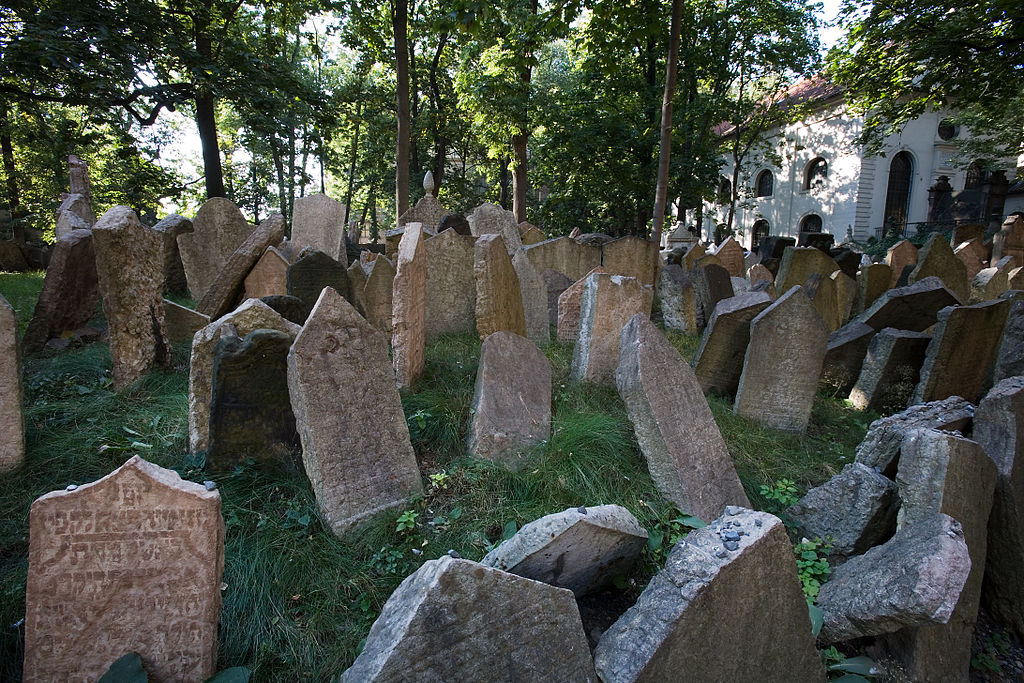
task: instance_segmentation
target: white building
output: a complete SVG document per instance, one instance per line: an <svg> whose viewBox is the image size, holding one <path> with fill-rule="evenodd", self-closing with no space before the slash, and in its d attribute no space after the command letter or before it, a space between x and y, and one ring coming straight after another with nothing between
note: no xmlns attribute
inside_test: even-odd
<svg viewBox="0 0 1024 683"><path fill-rule="evenodd" d="M928 227L951 227L955 223L983 223L997 228L1003 216L1007 188L1015 173L1013 160L1004 163L1005 171L986 172L977 163L967 170L955 168L950 162L965 131L947 122L948 113L931 111L906 124L899 134L886 137L883 156L866 156L863 147L854 142L863 129L864 116L848 111L841 90L818 77L795 83L785 94L789 101L813 102L812 110L801 121L768 131L766 138L781 161L781 167L756 150L741 164L737 205L732 226L738 240L747 248L754 248L762 235L798 236L801 232L831 232L837 244L850 236L861 242L895 227L908 236ZM727 221L728 200L705 205L701 237L710 241ZM726 159L720 193L723 200L729 193L733 171L731 158Z"/></svg>

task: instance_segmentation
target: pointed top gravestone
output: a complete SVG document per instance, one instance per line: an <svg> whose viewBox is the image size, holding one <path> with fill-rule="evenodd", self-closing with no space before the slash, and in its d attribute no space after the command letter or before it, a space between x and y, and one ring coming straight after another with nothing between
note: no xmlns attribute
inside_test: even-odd
<svg viewBox="0 0 1024 683"><path fill-rule="evenodd" d="M280 242L284 238L285 230L284 217L280 214L273 214L259 224L227 259L203 296L196 305L196 310L213 318L220 317L231 310L242 292L246 276L263 253L269 247Z"/></svg>
<svg viewBox="0 0 1024 683"><path fill-rule="evenodd" d="M968 302L970 283L967 276L966 266L954 254L948 242L941 233L934 233L919 251L917 264L908 278L908 284L913 284L929 276L937 276L957 297L960 303Z"/></svg>
<svg viewBox="0 0 1024 683"><path fill-rule="evenodd" d="M838 264L825 253L814 247L786 247L775 280L777 291L782 295L794 286L802 286L812 274L819 274L826 278L839 269Z"/></svg>
<svg viewBox="0 0 1024 683"><path fill-rule="evenodd" d="M197 300L203 297L222 266L254 229L246 220L237 206L225 198L215 197L205 202L193 219L193 231L177 235L178 246L190 292L193 298Z"/></svg>
<svg viewBox="0 0 1024 683"><path fill-rule="evenodd" d="M271 245L262 255L244 279L244 298L261 298L265 296L287 295L287 283L286 274L289 263L286 257L276 248Z"/></svg>
<svg viewBox="0 0 1024 683"><path fill-rule="evenodd" d="M345 245L345 229L348 210L346 205L321 193L295 198L292 222L291 240L300 248L307 246L324 253L339 262L347 268L348 263Z"/></svg>
<svg viewBox="0 0 1024 683"><path fill-rule="evenodd" d="M518 224L515 219L513 213L493 204L486 203L479 206L470 213L467 218L473 236L481 236L491 234L498 234L502 236L509 256L515 253L522 245Z"/></svg>
<svg viewBox="0 0 1024 683"><path fill-rule="evenodd" d="M520 233L523 245L537 244L549 238L536 226L528 222L520 222L519 227Z"/></svg>
<svg viewBox="0 0 1024 683"><path fill-rule="evenodd" d="M417 203L398 218L396 226L401 227L414 223L419 223L423 226L424 230L439 234L439 227L443 218L449 214L448 210L443 207L437 198L428 192Z"/></svg>
<svg viewBox="0 0 1024 683"><path fill-rule="evenodd" d="M744 277L746 271L744 259L744 251L742 247L731 235L721 243L714 252L732 277Z"/></svg>
<svg viewBox="0 0 1024 683"><path fill-rule="evenodd" d="M973 244L965 242L955 247L954 251L954 255L964 264L968 281L973 283L975 276L985 268L984 264Z"/></svg>
<svg viewBox="0 0 1024 683"><path fill-rule="evenodd" d="M902 240L888 249L885 259L885 263L891 268L891 279L889 288L897 287L897 282L904 270L909 265L916 265L918 258L918 248L913 244L907 240Z"/></svg>
<svg viewBox="0 0 1024 683"><path fill-rule="evenodd" d="M286 275L287 294L295 297L302 301L307 316L323 289L330 287L351 302L351 293L347 275L347 267L326 253L319 251L312 251L304 255L287 268Z"/></svg>
<svg viewBox="0 0 1024 683"><path fill-rule="evenodd" d="M1020 263L1024 263L1024 218L1019 215L1011 215L1005 219L999 232L993 237L992 246L992 262L997 261L1007 255L1015 256Z"/></svg>

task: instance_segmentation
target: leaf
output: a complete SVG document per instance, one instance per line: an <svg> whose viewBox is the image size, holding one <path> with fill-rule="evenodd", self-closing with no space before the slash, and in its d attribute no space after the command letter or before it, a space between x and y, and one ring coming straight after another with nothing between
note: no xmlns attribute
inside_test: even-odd
<svg viewBox="0 0 1024 683"><path fill-rule="evenodd" d="M649 535L647 544L648 550L655 553L662 545L664 538L664 533L658 529L654 529L649 532Z"/></svg>
<svg viewBox="0 0 1024 683"><path fill-rule="evenodd" d="M865 656L858 656L846 659L842 662L829 666L829 671L841 671L853 674L870 675L877 675L876 663L870 658Z"/></svg>
<svg viewBox="0 0 1024 683"><path fill-rule="evenodd" d="M817 606L809 603L808 607L812 628L812 635L817 637L823 626L823 611Z"/></svg>
<svg viewBox="0 0 1024 683"><path fill-rule="evenodd" d="M693 529L701 529L708 525L698 517L691 515L685 515L676 520L684 525Z"/></svg>
<svg viewBox="0 0 1024 683"><path fill-rule="evenodd" d="M132 441L130 448L136 448L151 449L153 445L138 441Z"/></svg>
<svg viewBox="0 0 1024 683"><path fill-rule="evenodd" d="M246 667L239 666L226 669L218 673L205 683L248 683L251 673Z"/></svg>
<svg viewBox="0 0 1024 683"><path fill-rule="evenodd" d="M453 521L458 519L462 516L462 512L463 512L461 507L457 507L450 511L448 518Z"/></svg>
<svg viewBox="0 0 1024 683"><path fill-rule="evenodd" d="M502 540L507 540L513 537L516 533L518 529L515 521L511 520L504 525L502 536Z"/></svg>
<svg viewBox="0 0 1024 683"><path fill-rule="evenodd" d="M113 663L105 674L99 679L98 683L148 683L148 676L142 665L141 657L136 653L129 652Z"/></svg>

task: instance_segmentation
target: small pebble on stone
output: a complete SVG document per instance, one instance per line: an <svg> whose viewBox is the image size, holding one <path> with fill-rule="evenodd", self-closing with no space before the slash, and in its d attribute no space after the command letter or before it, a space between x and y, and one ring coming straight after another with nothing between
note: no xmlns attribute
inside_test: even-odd
<svg viewBox="0 0 1024 683"><path fill-rule="evenodd" d="M729 540L724 543L725 548L730 551L734 551L739 548L739 544L737 541Z"/></svg>
<svg viewBox="0 0 1024 683"><path fill-rule="evenodd" d="M760 519L755 519L755 526L760 528L762 525L762 520Z"/></svg>
<svg viewBox="0 0 1024 683"><path fill-rule="evenodd" d="M447 553L448 556L454 559L460 559L461 557L454 549L450 549Z"/></svg>
<svg viewBox="0 0 1024 683"><path fill-rule="evenodd" d="M67 491L73 491L77 489L79 487L75 484L69 484L66 488Z"/></svg>
<svg viewBox="0 0 1024 683"><path fill-rule="evenodd" d="M206 490L211 491L216 490L217 486L216 482L207 480L202 483L206 489Z"/></svg>
<svg viewBox="0 0 1024 683"><path fill-rule="evenodd" d="M581 506L577 508L577 512L581 514L586 515L587 513L587 509L586 507L581 505Z"/></svg>

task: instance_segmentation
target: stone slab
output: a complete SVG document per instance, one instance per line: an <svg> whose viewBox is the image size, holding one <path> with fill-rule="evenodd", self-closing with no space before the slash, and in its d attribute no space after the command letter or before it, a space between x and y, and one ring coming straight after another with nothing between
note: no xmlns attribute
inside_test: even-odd
<svg viewBox="0 0 1024 683"><path fill-rule="evenodd" d="M176 238L190 293L197 301L203 297L222 266L254 229L246 220L239 209L230 201L221 197L214 197L206 201L193 219L193 231L179 234Z"/></svg>
<svg viewBox="0 0 1024 683"><path fill-rule="evenodd" d="M474 276L476 284L476 301L475 312L477 333L482 340L494 332L503 330L526 336L526 326L522 299L517 276L501 234L484 234L476 240L474 247Z"/></svg>
<svg viewBox="0 0 1024 683"><path fill-rule="evenodd" d="M21 355L18 337L18 322L16 313L4 297L0 294L0 474L14 469L23 464L25 453L25 432L23 412L23 392Z"/></svg>
<svg viewBox="0 0 1024 683"><path fill-rule="evenodd" d="M703 334L692 364L695 375L705 393L711 392L732 396L739 385L747 345L750 339L750 321L773 302L767 293L751 292L718 301Z"/></svg>
<svg viewBox="0 0 1024 683"><path fill-rule="evenodd" d="M347 275L347 267L326 253L318 251L311 251L306 253L287 268L286 275L287 295L295 297L302 301L307 315L323 290L329 287L351 302L351 291Z"/></svg>
<svg viewBox="0 0 1024 683"><path fill-rule="evenodd" d="M48 340L84 326L95 313L100 297L92 230L72 230L58 240L54 246L33 315L25 332L23 343L25 351L34 352L42 349Z"/></svg>
<svg viewBox="0 0 1024 683"><path fill-rule="evenodd" d="M576 281L559 295L558 304L557 337L559 341L568 342L575 342L579 333L580 317L580 303L587 278L596 273L607 273L603 267L597 266L584 277Z"/></svg>
<svg viewBox="0 0 1024 683"><path fill-rule="evenodd" d="M393 283L393 301L391 346L396 382L399 388L411 387L423 373L425 361L425 297L427 285L427 267L422 226L417 223L407 224L399 245L396 261L396 273Z"/></svg>
<svg viewBox="0 0 1024 683"><path fill-rule="evenodd" d="M474 237L461 235L453 230L447 230L425 240L424 246L427 271L426 300L426 341L431 341L444 334L471 332L475 331L476 286L473 267L474 259Z"/></svg>
<svg viewBox="0 0 1024 683"><path fill-rule="evenodd" d="M893 288L897 286L897 282L904 270L908 266L916 266L918 259L918 248L913 244L907 240L901 240L887 250L885 262L891 269L891 279L889 288Z"/></svg>
<svg viewBox="0 0 1024 683"><path fill-rule="evenodd" d="M611 385L615 385L615 372L619 362L620 333L628 321L638 313L649 315L651 294L636 278L598 273L589 276L584 283L580 304L580 326L574 350L570 373L572 380Z"/></svg>
<svg viewBox="0 0 1024 683"><path fill-rule="evenodd" d="M678 264L668 264L661 269L656 291L661 303L662 318L666 328L694 334L698 333L696 314L696 296L694 287L689 275Z"/></svg>
<svg viewBox="0 0 1024 683"><path fill-rule="evenodd" d="M826 278L839 268L838 264L829 256L821 250L814 247L786 247L781 260L775 282L778 292L783 294L793 287L804 285L812 274L819 274Z"/></svg>
<svg viewBox="0 0 1024 683"><path fill-rule="evenodd" d="M242 294L246 276L267 249L284 238L285 226L284 217L280 214L273 214L259 224L226 260L204 294L197 303L196 310L215 319L229 312Z"/></svg>
<svg viewBox="0 0 1024 683"><path fill-rule="evenodd" d="M942 233L934 233L919 251L917 264L908 279L908 284L913 284L927 277L933 276L938 277L957 298L959 302L965 303L969 300L970 282L967 278L966 267L954 254L947 240Z"/></svg>
<svg viewBox="0 0 1024 683"><path fill-rule="evenodd" d="M512 264L517 276L523 307L527 338L537 344L547 344L551 340L548 306L548 293L546 285L539 273L535 270L524 249L520 248L512 257Z"/></svg>
<svg viewBox="0 0 1024 683"><path fill-rule="evenodd" d="M555 270L564 274L575 281L581 279L595 268L602 265L602 254L600 248L583 245L568 237L559 237L536 244L526 246L526 252L537 271L542 272L547 269Z"/></svg>
<svg viewBox="0 0 1024 683"><path fill-rule="evenodd" d="M345 245L345 230L347 223L348 206L321 193L295 198L292 218L291 241L300 248L308 246L317 251L323 252L347 268L348 263Z"/></svg>
<svg viewBox="0 0 1024 683"><path fill-rule="evenodd" d="M634 236L626 236L607 243L602 247L602 265L610 274L636 277L642 284L653 286L656 282L659 259L659 247L657 243Z"/></svg>
<svg viewBox="0 0 1024 683"><path fill-rule="evenodd" d="M862 322L878 330L890 327L918 332L923 331L936 323L938 312L945 307L958 303L955 294L948 289L939 278L925 278L912 285L891 289L885 292L865 311L856 318L857 322Z"/></svg>
<svg viewBox="0 0 1024 683"><path fill-rule="evenodd" d="M177 241L178 235L194 231L193 222L177 214L171 214L155 224L152 228L163 235L163 255L164 289L165 293L184 294L188 292L188 285Z"/></svg>
<svg viewBox="0 0 1024 683"><path fill-rule="evenodd" d="M211 322L210 317L166 299L163 302L166 329L169 341L173 344L186 343L190 344L196 332Z"/></svg>
<svg viewBox="0 0 1024 683"><path fill-rule="evenodd" d="M393 311L393 284L396 272L393 263L383 256L379 256L372 263L370 272L367 276L364 295L366 318L374 327L383 332L390 338L393 327L392 315Z"/></svg>
<svg viewBox="0 0 1024 683"><path fill-rule="evenodd" d="M276 248L270 245L244 278L244 298L261 298L265 296L287 295L287 269L290 264L285 256Z"/></svg>
<svg viewBox="0 0 1024 683"><path fill-rule="evenodd" d="M918 382L928 345L932 338L929 334L886 328L877 333L869 345L865 359L849 397L855 408L862 410L869 409L882 414L898 412L906 406Z"/></svg>

